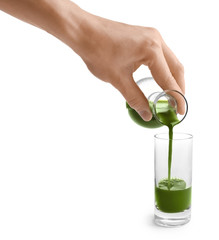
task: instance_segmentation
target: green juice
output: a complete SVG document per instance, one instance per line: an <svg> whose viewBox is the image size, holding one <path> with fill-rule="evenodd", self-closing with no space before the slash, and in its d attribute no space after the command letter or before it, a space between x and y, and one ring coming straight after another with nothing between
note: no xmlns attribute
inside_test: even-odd
<svg viewBox="0 0 219 240"><path fill-rule="evenodd" d="M173 138L173 127L179 123L175 110L170 106L166 100L159 100L156 105L156 109L157 115L163 124L162 124L157 121L154 116L149 122L145 122L138 114L135 110L130 107L126 102L126 104L130 117L139 125L148 128L156 128L166 125L169 130L169 135L168 158L168 175L167 173L168 178L161 180L155 188L155 195L156 207L160 210L164 212L171 213L181 212L189 208L191 204L191 187L186 189L186 182L181 179L171 179L172 150ZM153 103L149 101L150 108L152 109Z"/></svg>
<svg viewBox="0 0 219 240"><path fill-rule="evenodd" d="M171 179L169 182L168 179L163 179L165 180L160 181L158 185L158 186L155 187L155 197L156 205L158 209L164 212L171 213L181 212L189 208L191 204L191 187L187 188L186 189L186 184L184 180L180 179ZM164 188L163 183L167 182L165 187ZM173 184L173 187L169 187L170 184Z"/></svg>
<svg viewBox="0 0 219 240"><path fill-rule="evenodd" d="M173 127L179 123L175 110L168 105L167 101L162 101L160 104L160 108L157 108L157 115L160 120L169 128L169 136L168 159L168 178L161 180L155 188L155 197L156 205L158 209L164 212L171 213L181 212L189 208L191 204L191 187L186 189L186 182L181 179L171 179L171 173L172 155L173 133Z"/></svg>

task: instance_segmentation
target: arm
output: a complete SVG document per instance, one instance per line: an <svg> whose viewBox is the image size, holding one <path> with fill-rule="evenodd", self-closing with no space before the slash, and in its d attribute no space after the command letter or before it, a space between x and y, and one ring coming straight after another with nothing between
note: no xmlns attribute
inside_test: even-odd
<svg viewBox="0 0 219 240"><path fill-rule="evenodd" d="M68 0L0 0L0 9L5 12L23 21L31 24L46 31L51 34L58 38L76 51L79 39L78 37L80 25L84 14L85 16L85 12L72 2Z"/></svg>
<svg viewBox="0 0 219 240"><path fill-rule="evenodd" d="M111 84L120 91L130 106L136 110L141 116L146 121L150 120L152 115L147 100L134 81L132 74L139 66L143 64L148 66L156 82L164 89L174 89L184 93L185 88L183 66L165 43L160 34L156 29L129 25L105 19L91 14L83 10L71 1L67 0L0 0L0 9L8 13L13 16L44 30L56 37L73 49L83 60L91 72L100 79ZM183 103L179 103L179 113L183 113Z"/></svg>

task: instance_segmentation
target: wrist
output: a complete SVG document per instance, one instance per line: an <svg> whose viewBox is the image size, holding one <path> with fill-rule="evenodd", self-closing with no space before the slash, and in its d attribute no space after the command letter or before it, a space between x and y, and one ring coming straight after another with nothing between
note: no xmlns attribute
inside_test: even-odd
<svg viewBox="0 0 219 240"><path fill-rule="evenodd" d="M78 34L80 34L80 27L81 15L83 10L78 7L77 5L72 2L68 0L56 0L52 1L48 0L42 0L44 6L46 10L45 15L45 25L41 26L44 30L56 37L71 47L72 47L77 44L78 38Z"/></svg>
<svg viewBox="0 0 219 240"><path fill-rule="evenodd" d="M69 7L62 15L61 19L63 32L57 37L71 48L84 60L92 54L95 48L97 48L97 43L101 34L101 24L100 17L91 14L82 9L73 3L69 1Z"/></svg>
<svg viewBox="0 0 219 240"><path fill-rule="evenodd" d="M86 49L95 30L95 16L85 11L78 6L72 2L68 0L57 1L58 6L52 6L56 16L55 24L49 29L49 32L56 37L73 49L76 53L82 57L86 54Z"/></svg>

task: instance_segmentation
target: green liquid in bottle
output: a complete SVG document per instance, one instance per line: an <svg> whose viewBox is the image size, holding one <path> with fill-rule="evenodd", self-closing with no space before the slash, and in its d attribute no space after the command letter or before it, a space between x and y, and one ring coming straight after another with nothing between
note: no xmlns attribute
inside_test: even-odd
<svg viewBox="0 0 219 240"><path fill-rule="evenodd" d="M163 126L162 124L158 122L154 116L153 116L151 120L147 122L143 120L139 114L133 109L129 106L127 102L126 103L126 107L128 110L129 115L134 122L139 125L146 128L158 128ZM152 110L153 103L149 101L149 107L150 106L152 112Z"/></svg>

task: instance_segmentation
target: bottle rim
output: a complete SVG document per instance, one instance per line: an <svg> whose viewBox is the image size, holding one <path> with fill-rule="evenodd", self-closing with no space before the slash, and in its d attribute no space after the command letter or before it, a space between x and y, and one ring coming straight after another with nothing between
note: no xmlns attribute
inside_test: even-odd
<svg viewBox="0 0 219 240"><path fill-rule="evenodd" d="M182 122L185 118L188 112L188 103L184 95L180 92L176 90L164 90L164 91L160 93L158 92L153 93L149 96L150 98L153 94L158 93L159 93L153 102L153 114L158 122L164 125L166 125L161 121L160 120L158 116L157 117L156 105L159 99L164 96L167 95L176 101L176 99L172 96L167 93L172 92L174 92L180 94L183 98L185 102L185 112L183 116L175 125L176 125Z"/></svg>

